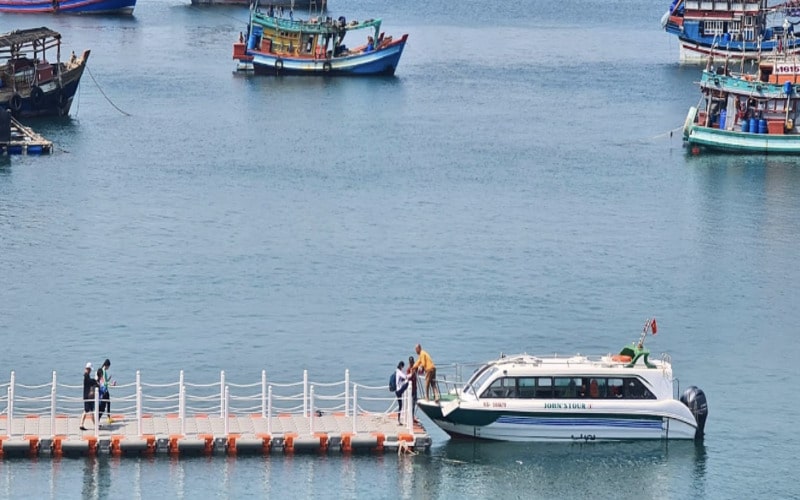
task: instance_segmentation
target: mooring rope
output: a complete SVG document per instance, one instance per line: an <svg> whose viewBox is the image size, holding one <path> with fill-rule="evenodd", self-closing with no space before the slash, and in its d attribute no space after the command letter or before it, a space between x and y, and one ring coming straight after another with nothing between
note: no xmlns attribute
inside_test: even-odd
<svg viewBox="0 0 800 500"><path fill-rule="evenodd" d="M117 110L122 114L126 116L132 116L131 114L126 112L120 108L108 97L95 78L91 72L87 63L86 69L90 76L100 92L107 101Z"/></svg>
<svg viewBox="0 0 800 500"><path fill-rule="evenodd" d="M677 127L661 134L656 135L650 138L650 140L653 140L669 136L670 137L672 137L674 133L682 129L684 125L681 125Z"/></svg>

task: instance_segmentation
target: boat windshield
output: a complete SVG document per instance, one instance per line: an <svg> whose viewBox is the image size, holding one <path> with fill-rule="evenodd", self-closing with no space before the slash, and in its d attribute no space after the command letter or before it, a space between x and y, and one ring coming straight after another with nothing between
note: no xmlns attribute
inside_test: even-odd
<svg viewBox="0 0 800 500"><path fill-rule="evenodd" d="M477 397L477 392L488 380L492 378L498 370L498 368L490 365L485 365L476 372L470 379L465 386L464 391L465 394L469 394Z"/></svg>

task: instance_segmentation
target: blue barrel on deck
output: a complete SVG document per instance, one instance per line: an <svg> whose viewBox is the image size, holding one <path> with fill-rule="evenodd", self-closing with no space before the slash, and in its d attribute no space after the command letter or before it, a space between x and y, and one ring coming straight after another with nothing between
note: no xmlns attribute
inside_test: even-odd
<svg viewBox="0 0 800 500"><path fill-rule="evenodd" d="M792 93L792 83L788 81L786 81L783 86L783 88L784 94L789 95Z"/></svg>
<svg viewBox="0 0 800 500"><path fill-rule="evenodd" d="M756 118L750 118L749 123L749 131L752 133L758 133L758 122Z"/></svg>
<svg viewBox="0 0 800 500"><path fill-rule="evenodd" d="M764 119L760 119L758 123L758 133L761 134L767 134L768 132L767 121Z"/></svg>
<svg viewBox="0 0 800 500"><path fill-rule="evenodd" d="M725 109L723 109L720 114L719 119L719 129L725 129L725 127L726 117L727 113Z"/></svg>
<svg viewBox="0 0 800 500"><path fill-rule="evenodd" d="M746 133L748 133L750 129L749 128L749 120L745 119L743 119L741 123L741 132Z"/></svg>
<svg viewBox="0 0 800 500"><path fill-rule="evenodd" d="M730 34L728 33L724 33L722 39L723 44L728 45L730 41Z"/></svg>
<svg viewBox="0 0 800 500"><path fill-rule="evenodd" d="M260 44L260 39L263 34L263 26L253 26L250 35L248 39L247 49L250 50L257 48L255 47Z"/></svg>

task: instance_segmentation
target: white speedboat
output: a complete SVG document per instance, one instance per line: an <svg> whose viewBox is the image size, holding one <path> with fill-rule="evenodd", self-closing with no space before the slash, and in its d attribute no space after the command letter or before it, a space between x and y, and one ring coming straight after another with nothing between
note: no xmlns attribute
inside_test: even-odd
<svg viewBox="0 0 800 500"><path fill-rule="evenodd" d="M520 355L505 356L480 366L464 385L444 393L439 401L419 400L418 406L432 421L452 436L507 441L607 441L649 439L702 439L707 412L707 403L704 393L695 386L687 388L679 400L673 395L677 388L669 356L665 354L653 361L643 344L648 332L656 333L656 324L654 319L647 321L639 341L623 348L619 354L590 357L579 355L569 357Z"/></svg>

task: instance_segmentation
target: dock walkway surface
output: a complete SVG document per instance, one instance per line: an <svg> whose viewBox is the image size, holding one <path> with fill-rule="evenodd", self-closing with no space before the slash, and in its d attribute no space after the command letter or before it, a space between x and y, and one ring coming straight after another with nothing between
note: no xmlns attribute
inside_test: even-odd
<svg viewBox="0 0 800 500"><path fill-rule="evenodd" d="M20 384L13 371L8 382L0 385L5 395L0 398L0 457L91 456L102 454L133 456L161 454L176 455L221 455L315 453L335 454L427 451L432 441L420 423L412 420L410 391L406 391L399 425L396 398L383 386L369 386L350 382L348 370L343 381L322 384L309 381L307 371L303 373L303 381L291 383L268 382L264 371L259 382L244 384L226 383L224 370L219 381L205 384L192 384L185 381L182 371L177 382L162 384L146 384L137 371L135 382L111 387L112 420L98 414L99 402L96 393L93 418L87 417L84 431L80 429L83 405L82 386L59 384L55 371L50 382L37 385Z"/></svg>

